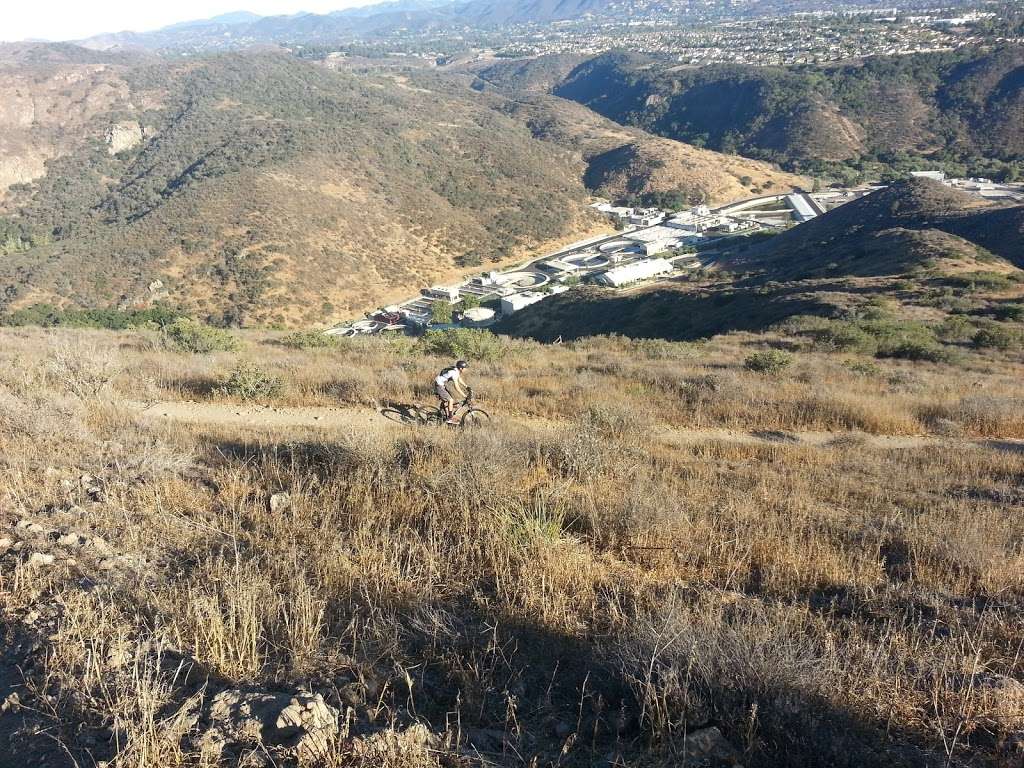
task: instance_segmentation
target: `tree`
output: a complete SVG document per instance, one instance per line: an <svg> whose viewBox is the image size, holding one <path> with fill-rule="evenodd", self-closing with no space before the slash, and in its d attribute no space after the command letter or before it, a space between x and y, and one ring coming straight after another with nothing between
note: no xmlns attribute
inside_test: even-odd
<svg viewBox="0 0 1024 768"><path fill-rule="evenodd" d="M451 303L443 300L439 300L432 303L431 307L430 316L432 323L445 324L451 323L453 319L453 311Z"/></svg>
<svg viewBox="0 0 1024 768"><path fill-rule="evenodd" d="M466 294L462 297L461 308L463 311L478 307L480 306L480 298L474 294Z"/></svg>

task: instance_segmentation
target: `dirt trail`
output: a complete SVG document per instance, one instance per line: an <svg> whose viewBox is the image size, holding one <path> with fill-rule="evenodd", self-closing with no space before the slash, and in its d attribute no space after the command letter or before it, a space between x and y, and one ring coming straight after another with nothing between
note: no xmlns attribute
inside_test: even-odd
<svg viewBox="0 0 1024 768"><path fill-rule="evenodd" d="M283 407L201 402L166 401L153 403L126 402L126 406L151 421L167 421L197 425L267 428L305 427L323 429L355 428L362 429L401 429L402 425L386 418L378 411L370 408L316 407ZM908 449L954 444L1024 452L1024 440L1011 438L961 438L924 435L876 435L858 432L741 430L717 428L692 428L658 427L656 435L665 444L687 446L707 442L722 442L750 445L784 445L822 447L845 442L883 449ZM510 414L499 416L494 423L502 422L552 428L560 423L537 417Z"/></svg>

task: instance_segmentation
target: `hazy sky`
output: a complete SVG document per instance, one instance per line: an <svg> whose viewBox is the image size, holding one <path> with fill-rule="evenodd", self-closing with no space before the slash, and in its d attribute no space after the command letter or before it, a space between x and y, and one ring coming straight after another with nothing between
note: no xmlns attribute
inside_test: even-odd
<svg viewBox="0 0 1024 768"><path fill-rule="evenodd" d="M304 11L321 13L348 7L373 4L376 0L172 0L168 2L152 2L141 0L0 0L0 40L13 41L35 38L51 40L77 39L105 32L130 31L147 31L178 22L209 17L232 11L245 10L262 15L289 14Z"/></svg>

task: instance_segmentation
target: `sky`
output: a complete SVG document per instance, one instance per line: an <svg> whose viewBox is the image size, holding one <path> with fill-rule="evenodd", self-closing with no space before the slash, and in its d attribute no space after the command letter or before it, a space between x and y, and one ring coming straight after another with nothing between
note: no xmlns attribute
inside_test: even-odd
<svg viewBox="0 0 1024 768"><path fill-rule="evenodd" d="M304 11L322 13L349 7L373 4L374 0L174 0L170 2L151 2L135 0L0 0L0 41L16 41L30 39L61 40L79 39L106 32L131 31L148 31L182 21L206 18L228 12L244 10L263 15L291 14Z"/></svg>

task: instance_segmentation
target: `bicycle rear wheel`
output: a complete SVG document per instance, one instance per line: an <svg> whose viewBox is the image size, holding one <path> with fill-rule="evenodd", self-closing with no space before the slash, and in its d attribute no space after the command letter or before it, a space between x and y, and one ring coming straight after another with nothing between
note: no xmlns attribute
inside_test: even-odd
<svg viewBox="0 0 1024 768"><path fill-rule="evenodd" d="M489 423L490 417L486 411L476 408L472 408L461 418L461 427L466 430L479 429Z"/></svg>
<svg viewBox="0 0 1024 768"><path fill-rule="evenodd" d="M392 421L408 425L417 425L423 423L417 410L402 408L391 407L389 408L384 408L380 410L381 415Z"/></svg>

